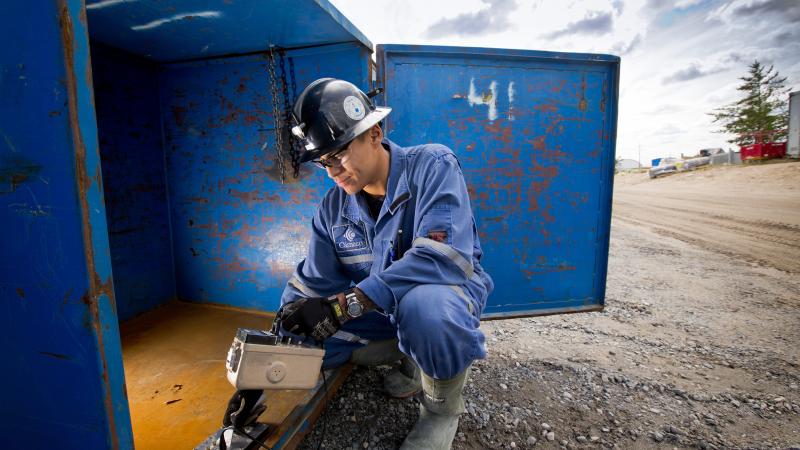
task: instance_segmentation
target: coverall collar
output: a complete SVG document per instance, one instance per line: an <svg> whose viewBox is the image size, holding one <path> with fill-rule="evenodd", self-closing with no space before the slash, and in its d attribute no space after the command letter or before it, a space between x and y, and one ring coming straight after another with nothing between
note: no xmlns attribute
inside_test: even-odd
<svg viewBox="0 0 800 450"><path fill-rule="evenodd" d="M387 210L393 215L399 206L410 198L410 193L407 180L407 171L405 170L406 160L406 150L388 139L384 138L383 143L388 145L391 156L389 175L387 185L387 195L385 205L389 205Z"/></svg>
<svg viewBox="0 0 800 450"><path fill-rule="evenodd" d="M384 136L382 143L389 148L390 156L390 167L386 191L387 193L384 205L378 218L380 220L388 206L388 212L394 214L397 209L411 197L410 192L408 188L407 175L405 168L405 149L399 146ZM367 217L366 211L362 212L357 197L359 193L346 196L342 210L342 216L357 225L362 220L362 216Z"/></svg>
<svg viewBox="0 0 800 450"><path fill-rule="evenodd" d="M357 197L358 193L346 196L345 199L341 215L355 224L359 224L361 220L361 216L358 204Z"/></svg>

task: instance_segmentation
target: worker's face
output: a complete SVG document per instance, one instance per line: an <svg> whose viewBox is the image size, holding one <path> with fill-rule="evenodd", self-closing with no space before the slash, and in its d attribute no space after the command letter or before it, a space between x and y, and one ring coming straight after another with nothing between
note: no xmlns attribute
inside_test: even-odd
<svg viewBox="0 0 800 450"><path fill-rule="evenodd" d="M385 151L381 145L381 127L375 126L351 142L349 146L342 152L330 158L323 158L328 162L333 163L331 167L326 168L328 176L334 180L338 186L345 190L349 194L353 194L362 190L365 186L374 182L378 176L377 172L379 167L379 151Z"/></svg>

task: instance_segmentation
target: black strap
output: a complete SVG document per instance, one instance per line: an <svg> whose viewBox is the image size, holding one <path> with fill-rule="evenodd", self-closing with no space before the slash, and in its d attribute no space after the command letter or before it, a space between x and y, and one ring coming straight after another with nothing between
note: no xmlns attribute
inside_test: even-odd
<svg viewBox="0 0 800 450"><path fill-rule="evenodd" d="M408 192L404 193L394 200L389 209L393 209L401 203L410 197L410 195Z"/></svg>

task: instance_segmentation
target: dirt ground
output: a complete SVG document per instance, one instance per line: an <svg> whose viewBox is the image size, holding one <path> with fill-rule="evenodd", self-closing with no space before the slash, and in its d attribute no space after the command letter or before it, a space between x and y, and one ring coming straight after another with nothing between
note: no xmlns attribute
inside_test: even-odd
<svg viewBox="0 0 800 450"><path fill-rule="evenodd" d="M630 448L634 449L709 448L800 449L800 245L800 162L752 166L717 167L651 180L644 174L621 174L616 176L606 303L604 312L484 322L490 356L475 363L465 394L467 405L453 449L507 448ZM389 399L379 392L380 377L388 368L356 369L302 448L397 448L416 419L417 401Z"/></svg>

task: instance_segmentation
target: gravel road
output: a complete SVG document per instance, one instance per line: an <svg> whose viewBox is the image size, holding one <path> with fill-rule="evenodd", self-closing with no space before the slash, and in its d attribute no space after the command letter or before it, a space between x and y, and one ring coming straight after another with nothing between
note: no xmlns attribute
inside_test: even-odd
<svg viewBox="0 0 800 450"><path fill-rule="evenodd" d="M649 181L644 173L617 176L610 251L606 306L604 312L483 322L489 349L489 358L476 362L466 391L468 413L463 416L453 449L512 448L603 448L800 449L800 233L800 162L750 167L716 168ZM300 448L355 449L396 449L417 418L417 401L388 399L379 390L381 376L389 368L359 368L353 373Z"/></svg>
<svg viewBox="0 0 800 450"><path fill-rule="evenodd" d="M663 236L673 237L714 252L720 252L734 257L791 272L800 272L798 257L800 253L800 162L749 166L723 166L651 180L643 174L623 174L617 177L614 198L614 217L617 221L648 228Z"/></svg>

